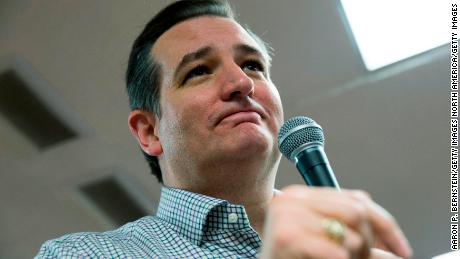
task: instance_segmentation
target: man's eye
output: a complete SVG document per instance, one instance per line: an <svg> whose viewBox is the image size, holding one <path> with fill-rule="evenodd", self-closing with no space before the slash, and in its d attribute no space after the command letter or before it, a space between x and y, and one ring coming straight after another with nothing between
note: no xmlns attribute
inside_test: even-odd
<svg viewBox="0 0 460 259"><path fill-rule="evenodd" d="M264 72L264 67L262 63L258 61L252 60L244 62L241 66L244 71L251 71L260 72Z"/></svg>
<svg viewBox="0 0 460 259"><path fill-rule="evenodd" d="M188 72L183 81L183 83L184 83L190 79L201 76L208 74L209 74L209 70L206 66L202 65L199 65Z"/></svg>

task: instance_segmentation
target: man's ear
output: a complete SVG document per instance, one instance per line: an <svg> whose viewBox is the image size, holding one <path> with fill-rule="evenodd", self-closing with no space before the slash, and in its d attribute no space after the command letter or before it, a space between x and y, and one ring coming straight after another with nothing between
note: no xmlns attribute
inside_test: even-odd
<svg viewBox="0 0 460 259"><path fill-rule="evenodd" d="M128 123L131 133L137 140L142 150L146 153L152 156L160 156L163 152L161 144L159 139L158 132L158 120L156 116L151 112L144 111L140 110L134 110L129 113Z"/></svg>

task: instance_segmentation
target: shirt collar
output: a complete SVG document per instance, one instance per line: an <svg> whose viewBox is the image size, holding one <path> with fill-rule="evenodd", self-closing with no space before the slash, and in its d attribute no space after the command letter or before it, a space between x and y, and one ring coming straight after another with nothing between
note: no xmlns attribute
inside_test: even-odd
<svg viewBox="0 0 460 259"><path fill-rule="evenodd" d="M191 242L197 245L200 245L207 222L208 218L208 215L212 209L221 205L228 205L227 201L195 193L189 192L184 190L166 187L162 187L160 200L156 216L174 226L180 234L191 240Z"/></svg>

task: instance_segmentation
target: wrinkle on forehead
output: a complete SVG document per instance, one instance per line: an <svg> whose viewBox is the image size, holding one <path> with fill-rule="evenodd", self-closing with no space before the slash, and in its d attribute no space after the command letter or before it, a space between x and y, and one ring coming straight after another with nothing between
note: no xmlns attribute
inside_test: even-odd
<svg viewBox="0 0 460 259"><path fill-rule="evenodd" d="M245 43L255 48L264 53L258 44L246 31L243 27L232 19L223 17L205 16L201 16L181 22L175 25L168 30L161 36L157 40L152 49L152 53L158 62L171 69L175 68L179 63L183 56L204 46L213 46L217 48L231 48L233 44Z"/></svg>

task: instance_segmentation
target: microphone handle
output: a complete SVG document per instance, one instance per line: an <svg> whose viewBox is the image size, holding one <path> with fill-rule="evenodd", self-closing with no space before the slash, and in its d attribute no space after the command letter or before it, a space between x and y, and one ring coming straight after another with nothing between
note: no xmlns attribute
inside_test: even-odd
<svg viewBox="0 0 460 259"><path fill-rule="evenodd" d="M298 153L295 160L297 169L298 169L305 181L307 185L317 187L333 187L340 190L340 188L323 148L323 146L320 145L307 148Z"/></svg>

